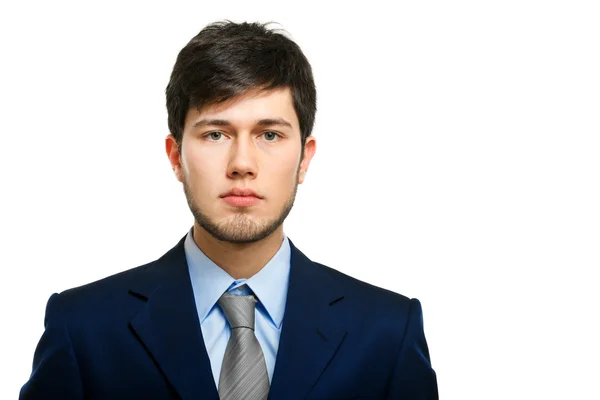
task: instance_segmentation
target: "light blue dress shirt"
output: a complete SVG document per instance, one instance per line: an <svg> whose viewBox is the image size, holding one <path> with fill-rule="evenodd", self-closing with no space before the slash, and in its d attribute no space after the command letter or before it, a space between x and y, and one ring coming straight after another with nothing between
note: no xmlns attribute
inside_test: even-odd
<svg viewBox="0 0 600 400"><path fill-rule="evenodd" d="M253 292L259 300L256 305L255 322L255 333L264 355L270 383L272 381L287 296L291 251L288 239L284 236L280 249L260 271L248 279L235 279L209 259L196 244L193 238L193 226L188 233L184 243L184 248L203 337L217 389L223 359L227 343L231 335L231 329L221 309L217 303L222 294L226 291L235 295L247 295ZM239 289L241 285L248 285L244 289Z"/></svg>

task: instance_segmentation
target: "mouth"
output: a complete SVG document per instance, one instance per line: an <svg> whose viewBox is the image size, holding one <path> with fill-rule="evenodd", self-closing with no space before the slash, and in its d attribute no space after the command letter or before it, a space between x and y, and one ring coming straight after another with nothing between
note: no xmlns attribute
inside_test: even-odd
<svg viewBox="0 0 600 400"><path fill-rule="evenodd" d="M255 196L244 196L230 195L222 198L227 204L236 207L246 207L255 205L262 200Z"/></svg>

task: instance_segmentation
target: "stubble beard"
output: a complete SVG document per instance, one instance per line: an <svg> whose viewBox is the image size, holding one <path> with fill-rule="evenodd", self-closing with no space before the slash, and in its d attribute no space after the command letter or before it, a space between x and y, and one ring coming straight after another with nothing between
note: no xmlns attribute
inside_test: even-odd
<svg viewBox="0 0 600 400"><path fill-rule="evenodd" d="M182 180L184 192L190 210L199 226L215 238L221 241L238 244L253 243L266 238L278 229L283 223L289 214L294 204L298 186L298 168L296 172L294 188L276 219L265 219L257 221L251 217L247 211L241 210L234 211L234 215L225 222L219 224L213 219L202 211L195 200L194 196L184 174Z"/></svg>

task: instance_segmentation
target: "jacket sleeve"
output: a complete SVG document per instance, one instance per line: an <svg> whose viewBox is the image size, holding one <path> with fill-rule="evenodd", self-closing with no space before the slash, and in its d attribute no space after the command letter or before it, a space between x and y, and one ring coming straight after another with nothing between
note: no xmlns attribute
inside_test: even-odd
<svg viewBox="0 0 600 400"><path fill-rule="evenodd" d="M392 375L386 399L391 400L439 400L436 374L431 365L429 352L424 333L422 310L419 300L412 299L407 323Z"/></svg>
<svg viewBox="0 0 600 400"><path fill-rule="evenodd" d="M29 379L21 389L19 399L24 400L51 399L63 399L68 400L83 399L83 388L79 370L73 347L65 320L65 316L61 309L61 299L59 294L55 293L49 299L47 303L44 322L45 330L36 348L34 355L32 372Z"/></svg>

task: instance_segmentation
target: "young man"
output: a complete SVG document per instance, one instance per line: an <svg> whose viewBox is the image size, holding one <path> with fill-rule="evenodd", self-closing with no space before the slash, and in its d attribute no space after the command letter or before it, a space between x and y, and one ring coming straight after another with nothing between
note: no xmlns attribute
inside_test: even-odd
<svg viewBox="0 0 600 400"><path fill-rule="evenodd" d="M175 176L182 184L194 221L193 227L171 250L155 261L87 285L51 295L46 308L45 331L35 351L32 375L19 394L21 399L277 399L438 399L437 385L423 330L420 301L367 284L307 258L283 232L283 223L293 205L298 184L302 183L316 149L316 140L311 135L316 109L316 93L310 65L294 41L259 24L225 22L209 25L188 43L178 56L166 92L170 135L166 139L166 151Z"/></svg>

